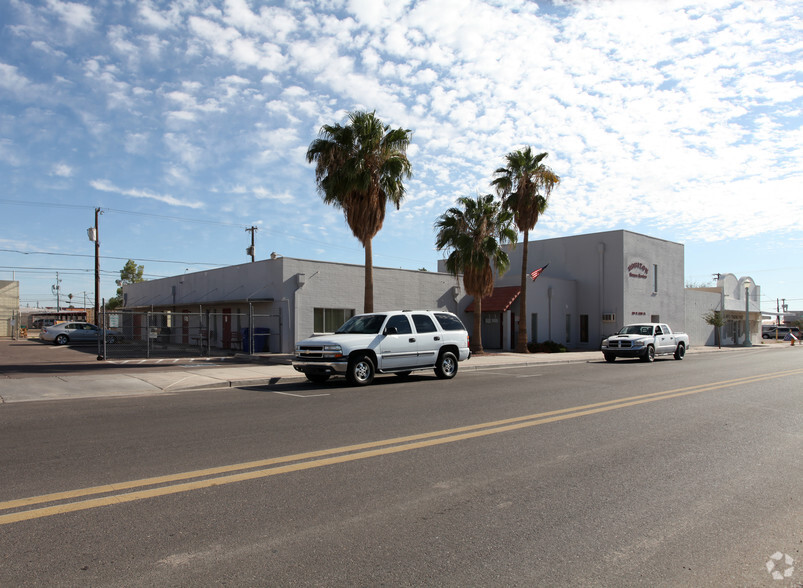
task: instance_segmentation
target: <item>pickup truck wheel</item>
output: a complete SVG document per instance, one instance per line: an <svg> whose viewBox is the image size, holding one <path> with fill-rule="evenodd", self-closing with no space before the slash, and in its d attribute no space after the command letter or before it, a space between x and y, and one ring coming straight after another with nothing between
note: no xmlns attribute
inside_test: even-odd
<svg viewBox="0 0 803 588"><path fill-rule="evenodd" d="M318 384L326 382L330 376L329 374L320 374L304 373L307 380L313 383Z"/></svg>
<svg viewBox="0 0 803 588"><path fill-rule="evenodd" d="M604 356L605 361L611 363L615 361L616 359L616 355L611 353L605 353Z"/></svg>
<svg viewBox="0 0 803 588"><path fill-rule="evenodd" d="M655 358L655 350L653 345L649 345L646 350L644 354L640 359L645 362L653 362Z"/></svg>
<svg viewBox="0 0 803 588"><path fill-rule="evenodd" d="M458 361L454 353L448 351L440 353L435 369L435 373L438 378L445 379L450 379L454 377L458 370Z"/></svg>
<svg viewBox="0 0 803 588"><path fill-rule="evenodd" d="M368 385L373 381L375 372L374 364L368 356L360 354L350 360L347 368L346 377L349 383L353 385L360 386Z"/></svg>
<svg viewBox="0 0 803 588"><path fill-rule="evenodd" d="M677 360L681 360L684 358L685 354L685 346L683 343L679 343L676 349L674 354L674 358Z"/></svg>

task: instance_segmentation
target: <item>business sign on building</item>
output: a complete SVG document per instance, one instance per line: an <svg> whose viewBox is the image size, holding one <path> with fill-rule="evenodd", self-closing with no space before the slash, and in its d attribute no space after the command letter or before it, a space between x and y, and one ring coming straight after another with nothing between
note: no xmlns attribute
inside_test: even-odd
<svg viewBox="0 0 803 588"><path fill-rule="evenodd" d="M647 279L649 275L649 270L648 266L644 262L636 261L629 264L627 268L629 278L643 279Z"/></svg>

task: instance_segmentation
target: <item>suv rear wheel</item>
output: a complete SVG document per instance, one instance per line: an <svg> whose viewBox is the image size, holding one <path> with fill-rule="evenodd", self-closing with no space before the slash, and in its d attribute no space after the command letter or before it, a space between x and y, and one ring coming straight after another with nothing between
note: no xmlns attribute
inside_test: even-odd
<svg viewBox="0 0 803 588"><path fill-rule="evenodd" d="M451 379L457 374L458 368L458 360L452 351L443 351L439 357L435 369L435 373L438 378L445 379Z"/></svg>

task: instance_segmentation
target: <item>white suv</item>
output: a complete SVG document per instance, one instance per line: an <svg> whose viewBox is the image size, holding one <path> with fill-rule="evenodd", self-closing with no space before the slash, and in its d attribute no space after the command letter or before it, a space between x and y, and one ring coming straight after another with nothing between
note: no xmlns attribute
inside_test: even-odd
<svg viewBox="0 0 803 588"><path fill-rule="evenodd" d="M393 311L356 315L343 324L334 334L317 336L296 343L293 367L314 383L323 383L333 375L344 375L352 385L366 385L372 383L375 373L394 373L404 378L414 370L433 369L439 378L449 379L456 375L459 361L467 360L470 356L468 334L462 322L453 314L446 311Z"/></svg>

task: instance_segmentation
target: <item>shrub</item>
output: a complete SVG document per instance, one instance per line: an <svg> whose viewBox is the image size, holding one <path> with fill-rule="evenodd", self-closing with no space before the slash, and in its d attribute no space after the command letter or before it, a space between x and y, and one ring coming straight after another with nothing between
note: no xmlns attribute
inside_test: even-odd
<svg viewBox="0 0 803 588"><path fill-rule="evenodd" d="M545 341L538 343L532 342L528 343L528 350L532 353L560 353L569 351L564 345L551 341Z"/></svg>

